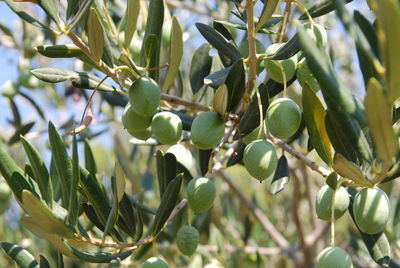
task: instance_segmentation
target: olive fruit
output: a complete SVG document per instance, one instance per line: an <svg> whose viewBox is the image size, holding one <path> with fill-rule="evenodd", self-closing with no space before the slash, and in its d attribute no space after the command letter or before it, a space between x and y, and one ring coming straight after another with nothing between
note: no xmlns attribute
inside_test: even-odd
<svg viewBox="0 0 400 268"><path fill-rule="evenodd" d="M295 76L297 65L297 54L287 59L281 60L277 60L265 59L264 61L267 72L270 77L275 81L279 83L283 83L284 81L281 66L285 73L286 82L290 80ZM267 48L265 53L268 55L272 55L278 51L285 43L276 43L271 45Z"/></svg>
<svg viewBox="0 0 400 268"><path fill-rule="evenodd" d="M128 103L125 108L122 115L122 122L125 128L129 133L134 132L136 132L144 130L150 126L152 118L149 116L144 116L140 115L133 110L131 105Z"/></svg>
<svg viewBox="0 0 400 268"><path fill-rule="evenodd" d="M129 101L131 105L133 110L138 114L144 116L150 116L154 114L159 106L159 104L161 97L161 91L159 87L155 81L151 78L147 77L142 77L136 80L135 80L129 90Z"/></svg>
<svg viewBox="0 0 400 268"><path fill-rule="evenodd" d="M191 226L187 225L182 227L178 230L176 240L177 246L181 253L188 256L192 255L196 250L199 243L200 236L198 230L195 228Z"/></svg>
<svg viewBox="0 0 400 268"><path fill-rule="evenodd" d="M389 216L390 207L389 200L385 192L378 188L364 188L356 194L353 204L353 208L354 218L357 225L362 232L369 234L375 234L383 231L388 220Z"/></svg>
<svg viewBox="0 0 400 268"><path fill-rule="evenodd" d="M333 196L334 190L327 185L324 185L318 192L316 199L316 208L317 216L321 219L325 221L331 221L332 206ZM340 186L335 192L334 203L334 218L337 219L341 217L346 211L349 205L350 200L349 195L346 189Z"/></svg>
<svg viewBox="0 0 400 268"><path fill-rule="evenodd" d="M315 268L353 268L352 260L351 259L347 252L341 248L335 246L331 246L326 248L322 251L319 254L316 261L316 265Z"/></svg>
<svg viewBox="0 0 400 268"><path fill-rule="evenodd" d="M312 39L316 42L317 46L322 47L326 45L327 41L327 34L325 29L324 26L323 26L319 24L307 22L308 23L304 23L303 26L306 30L306 31L312 38Z"/></svg>
<svg viewBox="0 0 400 268"><path fill-rule="evenodd" d="M307 85L315 92L317 92L320 88L320 86L318 82L310 70L305 58L298 63L297 71L296 74L297 80L302 87L303 89Z"/></svg>
<svg viewBox="0 0 400 268"><path fill-rule="evenodd" d="M246 40L240 44L239 49L240 54L244 57L242 58L248 58L249 54L248 41ZM258 54L262 54L265 52L265 48L263 44L258 40L256 38L255 42L256 44L256 53ZM257 65L256 69L257 73L258 74L262 72L264 67L263 66L263 61L259 60L258 62L257 60Z"/></svg>
<svg viewBox="0 0 400 268"><path fill-rule="evenodd" d="M152 130L150 126L149 128L142 130L131 132L129 132L132 136L136 138L144 141L148 140L151 136L152 134Z"/></svg>
<svg viewBox="0 0 400 268"><path fill-rule="evenodd" d="M278 98L269 105L267 112L267 116L268 128L273 136L282 139L286 139L292 136L296 132L300 125L301 121L301 111L299 107L293 100L286 98Z"/></svg>
<svg viewBox="0 0 400 268"><path fill-rule="evenodd" d="M277 164L277 156L276 151L273 145L267 141L263 140L256 140L247 145L244 151L243 161L246 169L253 177L261 181L269 177L275 171Z"/></svg>
<svg viewBox="0 0 400 268"><path fill-rule="evenodd" d="M2 89L2 95L5 97L11 98L15 96L19 92L18 85L11 80L8 80L3 84Z"/></svg>
<svg viewBox="0 0 400 268"><path fill-rule="evenodd" d="M225 126L223 121L220 117L217 112L205 112L196 116L192 123L191 130L191 137L193 144L194 144L201 149L205 150L210 149L218 145L222 138L224 134Z"/></svg>
<svg viewBox="0 0 400 268"><path fill-rule="evenodd" d="M0 181L0 201L2 201L9 200L9 199L11 196L12 192L8 184L4 181Z"/></svg>
<svg viewBox="0 0 400 268"><path fill-rule="evenodd" d="M181 137L182 133L182 122L179 116L170 112L159 112L153 116L151 124L153 133L157 140L164 144L173 144L179 141Z"/></svg>
<svg viewBox="0 0 400 268"><path fill-rule="evenodd" d="M168 268L169 266L163 259L156 257L152 257L148 259L143 263L141 264L140 268Z"/></svg>
<svg viewBox="0 0 400 268"><path fill-rule="evenodd" d="M187 193L188 201L190 206L195 213L201 213L207 210L212 207L216 194L216 190L214 182L207 178L201 177L191 179L189 182L186 189Z"/></svg>

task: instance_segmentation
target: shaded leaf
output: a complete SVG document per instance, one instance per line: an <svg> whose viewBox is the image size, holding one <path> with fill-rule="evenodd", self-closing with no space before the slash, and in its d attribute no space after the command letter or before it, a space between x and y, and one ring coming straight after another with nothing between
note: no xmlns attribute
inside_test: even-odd
<svg viewBox="0 0 400 268"><path fill-rule="evenodd" d="M125 259L131 255L133 250L129 250L122 253L112 254L113 253L103 252L98 252L94 253L84 252L77 249L73 247L69 244L67 242L63 242L71 252L77 257L82 260L86 262L93 263L108 263L112 261L117 261L119 262Z"/></svg>
<svg viewBox="0 0 400 268"><path fill-rule="evenodd" d="M60 24L61 21L60 20L59 13L56 4L55 0L38 0L38 4L52 20L58 24Z"/></svg>
<svg viewBox="0 0 400 268"><path fill-rule="evenodd" d="M392 158L398 153L399 149L398 141L392 126L392 117L391 106L388 101L382 87L376 79L372 78L368 82L367 93L364 102L365 104L367 117L371 135L377 155L381 160L387 163L391 163Z"/></svg>
<svg viewBox="0 0 400 268"><path fill-rule="evenodd" d="M200 171L203 176L205 176L205 175L208 171L210 163L210 160L212 149L206 150L199 149L199 161Z"/></svg>
<svg viewBox="0 0 400 268"><path fill-rule="evenodd" d="M111 209L108 215L103 234L103 240L104 242L105 238L110 232L114 227L118 219L119 202L118 199L118 188L115 175L114 177L113 175L111 178L113 188L112 199L112 204Z"/></svg>
<svg viewBox="0 0 400 268"><path fill-rule="evenodd" d="M164 194L161 199L159 208L157 210L151 230L152 235L157 235L162 229L164 225L168 219L176 204L178 200L180 190L182 182L183 176L182 174L179 174L168 184L165 190Z"/></svg>
<svg viewBox="0 0 400 268"><path fill-rule="evenodd" d="M158 181L160 193L160 197L162 198L166 190L169 183L175 178L177 174L176 167L176 163L177 163L175 155L174 155L170 153L163 154L160 150L158 151L157 152L157 171Z"/></svg>
<svg viewBox="0 0 400 268"><path fill-rule="evenodd" d="M94 157L93 152L89 143L89 141L90 140L86 139L84 141L84 148L85 162L85 166L88 171L93 175L97 174L97 166Z"/></svg>
<svg viewBox="0 0 400 268"><path fill-rule="evenodd" d="M307 128L308 133L310 137L310 141L313 147L324 162L330 165L332 162L333 157L333 153L332 146L325 128L325 120L326 112L321 101L314 91L308 86L303 87L302 98L303 115Z"/></svg>
<svg viewBox="0 0 400 268"><path fill-rule="evenodd" d="M334 172L333 172L329 174L326 180L327 185L333 190L336 190L338 185L338 181L337 174Z"/></svg>
<svg viewBox="0 0 400 268"><path fill-rule="evenodd" d="M87 18L87 13L88 13L91 6L94 1L95 0L84 0L84 2L80 5L79 9L69 23L69 29L71 29L72 30L76 25L80 23L81 19L85 17ZM67 1L70 3L77 0L73 0L71 1ZM68 7L69 9L69 6Z"/></svg>
<svg viewBox="0 0 400 268"><path fill-rule="evenodd" d="M209 86L215 89L225 84L227 77L232 67L233 66L229 66L229 67L222 69L216 72L210 74L204 77L204 84Z"/></svg>
<svg viewBox="0 0 400 268"><path fill-rule="evenodd" d="M209 54L211 47L208 43L204 43L194 52L191 64L189 78L190 76L190 83L193 94L196 94L200 88L204 85L204 79L210 72L212 65L212 58Z"/></svg>
<svg viewBox="0 0 400 268"><path fill-rule="evenodd" d="M226 79L225 84L227 85L228 93L228 103L227 110L233 112L238 105L245 91L245 82L246 78L245 73L243 62L243 60L238 60L233 64L231 69L230 70Z"/></svg>
<svg viewBox="0 0 400 268"><path fill-rule="evenodd" d="M279 0L267 0L269 1L264 1L263 9L262 10L261 15L255 29L256 34L268 20L269 19L271 18L276 9L279 2Z"/></svg>
<svg viewBox="0 0 400 268"><path fill-rule="evenodd" d="M80 178L79 164L78 149L77 141L76 137L76 133L73 134L72 151L72 175L71 179L70 192L68 208L68 216L67 220L72 226L76 226L78 222L79 212L78 189Z"/></svg>
<svg viewBox="0 0 400 268"><path fill-rule="evenodd" d="M139 221L136 216L133 206L129 199L128 195L125 192L124 194L121 201L119 205L119 215L123 220L128 228L129 232L128 234L132 237L135 237L137 221Z"/></svg>
<svg viewBox="0 0 400 268"><path fill-rule="evenodd" d="M33 17L31 16L11 0L4 0L4 2L8 5L11 10L23 20L37 27L51 30L51 29Z"/></svg>
<svg viewBox="0 0 400 268"><path fill-rule="evenodd" d="M320 2L308 9L308 12L313 18L322 16L334 10L335 10L335 5L334 1L330 0L324 0ZM300 20L304 20L308 18L306 14L304 13L298 19ZM346 0L347 3L354 1L352 0Z"/></svg>
<svg viewBox="0 0 400 268"><path fill-rule="evenodd" d="M29 122L29 123L22 125L17 128L16 128L15 132L10 138L8 142L9 145L11 145L19 141L20 141L20 136L22 136L26 134L31 130L35 123L36 122Z"/></svg>
<svg viewBox="0 0 400 268"><path fill-rule="evenodd" d="M275 195L284 189L288 183L290 179L290 173L288 163L286 158L285 155L282 155L279 160L273 178L271 182L270 189L269 188L270 193Z"/></svg>
<svg viewBox="0 0 400 268"><path fill-rule="evenodd" d="M49 263L47 259L42 255L39 255L40 258L39 265L40 268L51 268Z"/></svg>
<svg viewBox="0 0 400 268"><path fill-rule="evenodd" d="M38 263L32 255L32 254L23 248L17 245L11 243L5 242L1 242L0 244L3 249L7 254L10 258L11 257L20 268L39 268L39 264Z"/></svg>
<svg viewBox="0 0 400 268"><path fill-rule="evenodd" d="M340 154L336 154L334 160L332 168L336 171L336 173L343 177L347 178L362 186L371 187L373 186L371 182L364 176L361 170L357 165L350 161L346 160L344 156Z"/></svg>
<svg viewBox="0 0 400 268"><path fill-rule="evenodd" d="M152 34L151 34L147 36L143 43L144 48L145 52L146 60L146 65L148 65L153 55L155 54L158 47L159 40L158 39L156 35Z"/></svg>
<svg viewBox="0 0 400 268"><path fill-rule="evenodd" d="M131 41L136 30L138 15L139 17L140 5L140 1L134 0L128 0L127 2L126 17L126 23L124 32L125 36L125 48L129 48Z"/></svg>
<svg viewBox="0 0 400 268"><path fill-rule="evenodd" d="M176 17L173 15L172 21L170 41L169 52L169 61L168 59L169 66L165 76L164 82L162 88L162 92L167 92L169 87L172 85L175 78L178 73L181 60L183 53L183 36L182 29Z"/></svg>
<svg viewBox="0 0 400 268"><path fill-rule="evenodd" d="M103 54L104 48L104 37L103 28L101 23L97 12L95 8L91 8L89 14L87 30L88 39L90 52L91 52L92 60L97 63L99 63Z"/></svg>

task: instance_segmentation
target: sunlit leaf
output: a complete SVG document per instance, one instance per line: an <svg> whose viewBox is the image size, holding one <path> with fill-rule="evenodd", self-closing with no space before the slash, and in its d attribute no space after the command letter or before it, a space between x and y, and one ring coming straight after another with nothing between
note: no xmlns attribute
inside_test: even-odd
<svg viewBox="0 0 400 268"><path fill-rule="evenodd" d="M140 5L140 1L136 0L128 0L127 2L126 17L126 23L124 32L125 34L125 48L129 48L131 41L136 30L138 15L139 17Z"/></svg>
<svg viewBox="0 0 400 268"><path fill-rule="evenodd" d="M213 109L222 116L225 116L226 110L227 112L228 98L228 89L226 85L224 84L218 88L215 92L213 99Z"/></svg>
<svg viewBox="0 0 400 268"><path fill-rule="evenodd" d="M358 184L363 186L372 187L372 183L364 176L360 168L355 164L354 163L347 160L340 154L336 154L334 160L332 168L340 175L353 181Z"/></svg>
<svg viewBox="0 0 400 268"><path fill-rule="evenodd" d="M95 9L91 7L89 14L87 30L88 39L89 43L89 47L93 61L97 63L99 63L103 54L104 48L104 37L103 28L97 13Z"/></svg>
<svg viewBox="0 0 400 268"><path fill-rule="evenodd" d="M259 20L255 29L255 32L258 32L261 28L272 16L276 9L279 2L279 0L269 0L265 2L264 3L263 8Z"/></svg>
<svg viewBox="0 0 400 268"><path fill-rule="evenodd" d="M288 163L286 158L285 155L282 155L279 160L269 189L270 193L275 195L284 189L288 183L290 179L290 173Z"/></svg>
<svg viewBox="0 0 400 268"><path fill-rule="evenodd" d="M193 94L196 94L200 88L204 85L204 79L210 72L212 64L212 58L209 54L211 47L209 43L204 43L194 52L193 57L191 62L190 73L189 78L190 76L190 83Z"/></svg>

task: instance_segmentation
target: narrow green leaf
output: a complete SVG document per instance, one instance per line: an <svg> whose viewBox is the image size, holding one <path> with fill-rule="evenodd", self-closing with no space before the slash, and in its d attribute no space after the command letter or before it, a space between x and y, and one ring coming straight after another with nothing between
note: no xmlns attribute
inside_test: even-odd
<svg viewBox="0 0 400 268"><path fill-rule="evenodd" d="M399 149L398 141L392 126L392 114L391 107L382 87L376 79L371 78L368 84L366 96L364 100L369 127L375 149L378 157L383 161L387 163L391 163L393 157L398 153Z"/></svg>
<svg viewBox="0 0 400 268"><path fill-rule="evenodd" d="M335 10L335 5L334 1L330 0L324 0L320 2L319 2L310 8L309 7L308 12L313 18L322 16L334 10ZM308 16L304 13L297 19L302 20L304 20L308 18ZM352 0L346 0L347 3L354 1Z"/></svg>
<svg viewBox="0 0 400 268"><path fill-rule="evenodd" d="M230 42L220 33L211 27L205 24L199 23L195 23L196 26L205 39L221 53L228 57L230 59L234 62L240 59L241 57L240 53L235 45Z"/></svg>
<svg viewBox="0 0 400 268"><path fill-rule="evenodd" d="M104 37L103 28L99 18L97 12L94 8L91 8L89 14L87 30L88 39L89 43L89 46L93 61L97 63L100 62L104 49Z"/></svg>
<svg viewBox="0 0 400 268"><path fill-rule="evenodd" d="M269 188L270 193L274 195L278 193L284 189L288 183L290 179L290 173L288 163L286 158L285 155L282 155L279 160L273 178L271 182L270 189Z"/></svg>
<svg viewBox="0 0 400 268"><path fill-rule="evenodd" d="M164 0L150 0L149 9L148 15L146 23L145 34L143 40L146 40L149 35L155 35L158 39L156 49L154 55L151 57L148 68L156 68L160 66L160 50L162 35L162 29L164 18ZM154 79L158 84L159 80L159 70L157 69L149 72L149 76ZM141 56L140 63L142 66L146 64L145 51L144 45L141 49Z"/></svg>
<svg viewBox="0 0 400 268"><path fill-rule="evenodd" d="M79 0L69 0L68 2L67 11L66 16L67 14L67 19L71 18L72 15L76 12L81 1Z"/></svg>
<svg viewBox="0 0 400 268"><path fill-rule="evenodd" d="M232 67L233 66L228 66L230 67L225 68L210 74L204 77L204 84L213 88L216 89L225 84L227 77Z"/></svg>
<svg viewBox="0 0 400 268"><path fill-rule="evenodd" d="M256 27L255 30L256 34L268 20L269 19L271 18L276 9L279 2L279 0L267 0L269 1L264 1L264 4L262 12Z"/></svg>
<svg viewBox="0 0 400 268"><path fill-rule="evenodd" d="M31 130L35 123L36 122L29 122L29 123L21 125L16 128L14 133L10 138L8 142L9 145L15 144L16 142L20 141L20 139L21 135L25 135L26 134Z"/></svg>
<svg viewBox="0 0 400 268"><path fill-rule="evenodd" d="M138 219L137 218L132 204L129 199L128 195L125 192L119 206L119 216L122 218L129 230L129 236L134 237L135 237L136 233L136 228Z"/></svg>
<svg viewBox="0 0 400 268"><path fill-rule="evenodd" d="M21 136L21 141L24 148L26 154L32 167L34 175L37 180L36 181L39 187L40 191L42 197L50 208L52 207L53 199L53 189L48 170L45 165L40 153L28 140Z"/></svg>
<svg viewBox="0 0 400 268"><path fill-rule="evenodd" d="M160 205L155 216L153 224L151 230L152 235L157 235L163 227L168 219L176 204L178 200L180 190L182 182L183 176L182 174L178 174L167 186L165 192L162 198L161 197Z"/></svg>
<svg viewBox="0 0 400 268"><path fill-rule="evenodd" d="M28 190L22 190L22 201L20 204L24 211L32 217L35 221L39 223L44 223L43 228L46 232L56 234L62 237L69 238L74 238L74 232L64 223L59 219L48 209L44 203L43 203Z"/></svg>
<svg viewBox="0 0 400 268"><path fill-rule="evenodd" d="M115 164L115 178L114 191L117 198L118 203L121 201L125 192L126 184L126 176L121 165L117 162Z"/></svg>
<svg viewBox="0 0 400 268"><path fill-rule="evenodd" d="M212 149L206 150L199 149L198 153L199 157L199 163L200 171L203 176L208 172L209 168L210 160Z"/></svg>
<svg viewBox="0 0 400 268"><path fill-rule="evenodd" d="M247 31L247 24L243 23L235 23L228 21L218 20L214 20L214 22L216 22L225 26L228 27L242 30ZM266 24L259 30L257 31L260 33L269 34L273 34L276 32L267 29L265 25L268 25ZM281 20L279 17L279 21ZM275 18L276 17L272 18L275 19Z"/></svg>
<svg viewBox="0 0 400 268"><path fill-rule="evenodd" d="M116 223L118 219L119 202L118 199L118 188L116 180L117 180L115 176L111 177L113 187L112 200L112 204L111 209L107 218L103 234L103 241L104 241L106 237L111 231Z"/></svg>
<svg viewBox="0 0 400 268"><path fill-rule="evenodd" d="M164 81L162 88L162 92L167 92L169 87L172 85L175 78L178 73L180 64L183 54L183 34L181 26L175 16L173 16L172 21L170 41L169 62L168 60L169 65Z"/></svg>
<svg viewBox="0 0 400 268"><path fill-rule="evenodd" d="M89 139L85 139L84 144L84 145L85 165L86 169L93 175L97 174L97 166L94 157L93 152L89 143Z"/></svg>
<svg viewBox="0 0 400 268"><path fill-rule="evenodd" d="M227 110L232 112L233 111L234 111L239 104L245 91L245 82L246 78L245 73L243 61L244 60L240 59L233 64L231 69L230 70L225 82L227 86L228 92L228 105Z"/></svg>
<svg viewBox="0 0 400 268"><path fill-rule="evenodd" d="M126 22L125 29L125 48L129 48L131 41L136 30L138 15L139 17L140 5L140 1L136 0L127 0Z"/></svg>
<svg viewBox="0 0 400 268"><path fill-rule="evenodd" d="M321 101L314 91L307 86L303 88L302 97L302 102L304 119L306 124L311 143L314 148L323 161L329 165L331 165L333 157L333 153L332 146L325 128L325 120L326 112Z"/></svg>
<svg viewBox="0 0 400 268"><path fill-rule="evenodd" d="M46 29L51 30L51 29L33 17L31 16L11 0L4 0L11 10L23 20L37 27Z"/></svg>
<svg viewBox="0 0 400 268"><path fill-rule="evenodd" d="M62 195L61 197L63 206L68 207L71 189L70 188L73 179L72 168L72 164L71 159L68 155L67 151L66 146L62 138L52 123L53 122L49 122L48 130L49 134L49 138L52 154L57 172L61 183L61 189Z"/></svg>
<svg viewBox="0 0 400 268"><path fill-rule="evenodd" d="M61 21L55 0L38 0L38 3L39 5L43 10L55 23L59 25L59 27L63 25L60 25Z"/></svg>
<svg viewBox="0 0 400 268"><path fill-rule="evenodd" d="M376 29L372 23L360 12L358 10L354 10L354 19L355 21L358 25L360 29L363 33L371 47L373 51L377 57L379 55L378 38Z"/></svg>
<svg viewBox="0 0 400 268"><path fill-rule="evenodd" d="M280 60L287 59L293 56L298 53L300 49L300 45L299 43L297 34L296 34L287 42L280 48L278 50L275 54L268 57L269 58L276 60Z"/></svg>
<svg viewBox="0 0 400 268"><path fill-rule="evenodd" d="M372 187L373 186L371 182L363 175L361 170L357 165L350 161L346 160L344 156L340 154L336 154L334 160L332 168L341 176L349 179L360 185L368 187Z"/></svg>
<svg viewBox="0 0 400 268"><path fill-rule="evenodd" d="M204 84L204 79L210 72L212 65L212 58L209 54L211 47L209 43L204 43L194 52L191 64L189 78L190 76L190 83L193 94L196 94Z"/></svg>
<svg viewBox="0 0 400 268"><path fill-rule="evenodd" d="M65 241L64 243L71 252L77 257L82 260L86 262L93 263L109 263L113 261L119 262L125 259L131 255L133 250L129 250L122 253L112 254L113 253L101 252L94 253L84 252L79 250L73 247Z"/></svg>
<svg viewBox="0 0 400 268"><path fill-rule="evenodd" d="M80 23L81 19L85 17L87 18L87 13L88 13L91 6L94 1L95 0L84 0L84 2L80 5L79 9L74 16L69 22L69 29L72 30L76 25ZM69 1L69 3L75 1L77 0L71 0L73 1ZM72 6L71 9L73 8ZM68 7L69 9L69 6Z"/></svg>
<svg viewBox="0 0 400 268"><path fill-rule="evenodd" d="M32 74L39 79L46 82L55 83L62 82L77 76L77 73L73 71L68 69L59 68L47 67L43 67L45 68L40 68L32 70L31 71Z"/></svg>
<svg viewBox="0 0 400 268"><path fill-rule="evenodd" d="M74 132L73 136L72 149L72 175L71 180L69 201L68 210L68 216L67 220L72 226L76 226L78 222L79 212L78 189L80 178L79 164L78 149L76 135Z"/></svg>
<svg viewBox="0 0 400 268"><path fill-rule="evenodd" d="M35 49L42 55L51 58L71 58L80 56L84 55L80 48L73 44L63 44L61 45L43 45L37 46Z"/></svg>
<svg viewBox="0 0 400 268"><path fill-rule="evenodd" d="M6 253L11 257L20 268L39 268L39 264L31 254L30 252L19 246L11 243L5 242L0 242L1 246Z"/></svg>
<svg viewBox="0 0 400 268"><path fill-rule="evenodd" d="M14 161L7 152L3 146L0 146L0 172L15 195L18 201L22 200L22 190L34 191L32 187L29 183L28 180L24 174L24 171L19 167L18 167Z"/></svg>
<svg viewBox="0 0 400 268"><path fill-rule="evenodd" d="M150 60L156 52L158 48L158 45L159 41L156 35L152 34L151 34L147 36L143 43L146 59L146 66L150 64Z"/></svg>
<svg viewBox="0 0 400 268"><path fill-rule="evenodd" d="M377 17L378 33L380 55L384 63L386 70L387 91L389 100L390 102L394 102L400 95L400 65L398 64L400 61L400 52L398 48L400 41L400 33L396 27L400 22L400 5L398 1L394 0L383 0L379 1L372 1L377 6L376 13Z"/></svg>
<svg viewBox="0 0 400 268"><path fill-rule="evenodd" d="M100 83L102 79L93 74L85 72L77 72L78 75L71 78L70 79L72 83L75 87L87 89L92 89L96 88L99 83ZM113 86L106 82L103 82L98 89L99 91L112 92L122 92L120 91L119 91Z"/></svg>
<svg viewBox="0 0 400 268"><path fill-rule="evenodd" d="M164 156L161 151L157 151L157 172L159 187L160 193L160 197L162 198L166 189L168 185L176 176L177 175L176 170L176 157L172 154L167 152Z"/></svg>

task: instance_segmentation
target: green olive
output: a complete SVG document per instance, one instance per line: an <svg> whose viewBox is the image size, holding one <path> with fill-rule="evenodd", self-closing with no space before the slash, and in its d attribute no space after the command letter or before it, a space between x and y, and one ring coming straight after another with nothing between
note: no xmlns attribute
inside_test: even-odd
<svg viewBox="0 0 400 268"><path fill-rule="evenodd" d="M279 98L274 101L270 104L267 112L267 116L268 128L272 135L278 138L282 139L286 139L292 136L296 132L300 125L301 121L301 111L299 107L293 100L286 98Z"/></svg>
<svg viewBox="0 0 400 268"><path fill-rule="evenodd" d="M144 130L150 126L151 124L151 120L152 120L151 116L143 116L138 114L134 111L129 103L128 103L125 108L122 115L122 123L129 133L134 132L136 132Z"/></svg>
<svg viewBox="0 0 400 268"><path fill-rule="evenodd" d="M286 83L294 77L296 73L297 63L298 59L297 58L297 54L287 59L281 60L277 60L265 59L264 61L266 70L269 76L275 81L279 83L283 84L284 81L282 71L282 67L285 73ZM269 46L266 50L266 55L272 55L276 53L281 47L285 45L285 43L276 43Z"/></svg>
<svg viewBox="0 0 400 268"><path fill-rule="evenodd" d="M150 116L154 114L158 109L161 98L161 92L159 87L156 82L152 79L148 77L142 77L136 80L135 80L129 90L129 101L131 105L133 110L138 114L144 116Z"/></svg>
<svg viewBox="0 0 400 268"><path fill-rule="evenodd" d="M207 178L201 177L193 178L188 184L186 189L187 193L188 201L190 206L195 213L201 213L207 210L213 206L214 200L216 196L216 190L214 182Z"/></svg>
<svg viewBox="0 0 400 268"><path fill-rule="evenodd" d="M130 132L128 131L130 135L138 139L145 141L149 139L152 135L152 130L150 126L149 128L148 128L144 130Z"/></svg>
<svg viewBox="0 0 400 268"><path fill-rule="evenodd" d="M256 140L247 145L244 151L243 161L246 169L253 177L261 181L266 179L273 174L276 168L277 164L277 156L276 151L274 147L271 143L263 140Z"/></svg>
<svg viewBox="0 0 400 268"><path fill-rule="evenodd" d="M199 148L204 150L211 149L219 144L219 143L223 137L225 128L224 122L216 112L205 112L200 114L193 120L191 128L191 138L193 143Z"/></svg>
<svg viewBox="0 0 400 268"><path fill-rule="evenodd" d="M362 232L369 234L375 234L383 231L387 222L389 217L390 207L389 200L385 192L378 188L365 188L358 192L354 199L353 206L354 218L357 225Z"/></svg>
<svg viewBox="0 0 400 268"><path fill-rule="evenodd" d="M176 240L177 246L181 253L188 256L192 255L196 250L199 243L200 236L198 230L195 228L191 226L187 225L182 227L178 230Z"/></svg>
<svg viewBox="0 0 400 268"><path fill-rule="evenodd" d="M327 185L324 185L318 192L316 199L316 208L317 216L321 219L325 221L331 221L332 203L334 190ZM348 208L350 200L349 195L346 189L342 187L339 187L335 194L334 203L334 215L335 219L339 218L345 213Z"/></svg>
<svg viewBox="0 0 400 268"><path fill-rule="evenodd" d="M312 24L309 22L305 23L303 25L306 30L306 31L312 38L316 42L317 46L321 47L326 46L327 42L327 34L325 29L324 26L314 23Z"/></svg>
<svg viewBox="0 0 400 268"><path fill-rule="evenodd" d="M181 137L182 133L182 122L179 116L170 112L161 112L154 115L151 124L153 133L157 140L164 144L173 144L179 141Z"/></svg>
<svg viewBox="0 0 400 268"><path fill-rule="evenodd" d="M156 257L152 257L148 259L143 263L141 264L140 268L168 268L169 266L163 259Z"/></svg>
<svg viewBox="0 0 400 268"><path fill-rule="evenodd" d="M351 259L347 252L340 248L335 246L331 246L331 247L326 248L318 255L315 268L353 268L352 260Z"/></svg>

